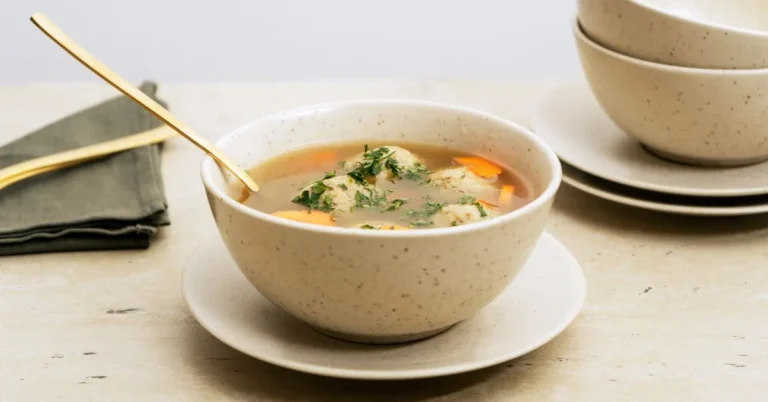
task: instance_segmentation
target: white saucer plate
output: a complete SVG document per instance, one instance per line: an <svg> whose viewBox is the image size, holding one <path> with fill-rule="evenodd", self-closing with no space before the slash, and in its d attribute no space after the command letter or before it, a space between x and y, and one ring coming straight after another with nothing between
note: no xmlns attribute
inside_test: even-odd
<svg viewBox="0 0 768 402"><path fill-rule="evenodd" d="M735 197L720 198L684 196L647 191L611 182L589 174L563 163L563 181L568 184L582 191L607 200L643 209L675 214L699 216L736 216L768 213L768 195L741 197Z"/></svg>
<svg viewBox="0 0 768 402"><path fill-rule="evenodd" d="M682 195L706 197L732 197L768 194L768 163L739 167L697 167L666 161L649 153L636 141L623 132L602 110L586 83L580 81L560 86L548 93L537 102L531 115L530 126L535 133L549 144L562 160L583 171L595 176L621 184L651 191Z"/></svg>
<svg viewBox="0 0 768 402"><path fill-rule="evenodd" d="M324 336L280 310L260 295L240 272L218 238L207 242L189 262L184 272L182 285L184 296L194 316L203 327L224 343L250 356L286 368L324 376L376 380L413 379L449 375L480 369L510 360L537 349L561 333L577 316L584 302L586 290L584 275L578 263L569 251L551 235L544 233L520 274L503 294L475 316L432 338L418 342L388 346L347 343Z"/></svg>

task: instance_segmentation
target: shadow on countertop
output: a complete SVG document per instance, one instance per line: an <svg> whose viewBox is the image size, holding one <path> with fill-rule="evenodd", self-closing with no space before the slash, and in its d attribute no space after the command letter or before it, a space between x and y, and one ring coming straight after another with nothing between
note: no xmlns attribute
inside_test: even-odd
<svg viewBox="0 0 768 402"><path fill-rule="evenodd" d="M660 234L700 236L732 234L752 234L756 232L760 235L768 237L768 214L728 217L704 217L677 215L651 211L612 202L583 192L563 182L557 196L554 206L554 212L564 215L571 219L592 225L609 228L620 232L639 231Z"/></svg>

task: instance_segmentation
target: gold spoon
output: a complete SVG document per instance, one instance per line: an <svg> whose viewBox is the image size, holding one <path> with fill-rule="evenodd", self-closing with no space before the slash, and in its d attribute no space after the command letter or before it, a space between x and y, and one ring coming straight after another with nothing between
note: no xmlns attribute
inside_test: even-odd
<svg viewBox="0 0 768 402"><path fill-rule="evenodd" d="M72 56L111 85L154 115L206 153L223 166L242 182L244 186L252 192L256 192L260 189L257 184L246 171L238 166L214 146L176 118L171 113L138 89L129 83L90 54L64 33L41 13L34 13L30 20L43 32Z"/></svg>
<svg viewBox="0 0 768 402"><path fill-rule="evenodd" d="M33 176L61 169L119 152L165 141L170 138L176 136L175 132L167 126L162 126L151 130L109 141L33 159L1 169L0 170L0 190L10 185Z"/></svg>

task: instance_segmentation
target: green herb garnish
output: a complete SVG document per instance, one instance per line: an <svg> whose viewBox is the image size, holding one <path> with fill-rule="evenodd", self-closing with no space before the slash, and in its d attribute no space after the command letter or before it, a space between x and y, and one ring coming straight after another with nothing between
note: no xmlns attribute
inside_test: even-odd
<svg viewBox="0 0 768 402"><path fill-rule="evenodd" d="M367 182L364 174L355 170L348 173L348 176L352 178L356 183L361 184L367 184Z"/></svg>
<svg viewBox="0 0 768 402"><path fill-rule="evenodd" d="M366 143L364 147L364 152L362 156L362 161L357 163L356 167L350 172L347 174L360 184L364 184L364 183L368 177L376 177L383 169L386 162L387 168L394 171L400 169L397 166L397 161L390 157L395 153L389 151L388 147L381 147L371 150Z"/></svg>
<svg viewBox="0 0 768 402"><path fill-rule="evenodd" d="M423 207L424 212L427 216L431 216L436 214L443 209L443 204L438 202L426 202Z"/></svg>
<svg viewBox="0 0 768 402"><path fill-rule="evenodd" d="M342 183L338 185L338 187L345 191L348 190L348 186L346 184Z"/></svg>
<svg viewBox="0 0 768 402"><path fill-rule="evenodd" d="M317 210L325 212L329 212L333 210L333 204L331 195L327 193L325 197L321 197L328 187L320 183L321 186L314 185L311 189L302 191L302 193L294 198L293 198L292 202L306 207L310 210Z"/></svg>
<svg viewBox="0 0 768 402"><path fill-rule="evenodd" d="M385 164L386 168L390 170L392 177L396 179L400 179L402 176L402 169L399 165L398 161L390 156L386 160Z"/></svg>
<svg viewBox="0 0 768 402"><path fill-rule="evenodd" d="M365 224L360 226L361 229L371 229L375 230L376 228L374 226L367 224Z"/></svg>
<svg viewBox="0 0 768 402"><path fill-rule="evenodd" d="M473 205L477 208L479 212L481 217L486 217L488 216L487 212L484 207L475 197L468 195L463 195L459 201L460 204L465 205Z"/></svg>
<svg viewBox="0 0 768 402"><path fill-rule="evenodd" d="M420 227L424 227L432 225L434 223L430 220L418 219L419 220L415 220L410 223L410 226L416 228Z"/></svg>
<svg viewBox="0 0 768 402"><path fill-rule="evenodd" d="M463 195L459 201L460 204L464 205L468 205L477 203L477 202L476 198L470 195Z"/></svg>
<svg viewBox="0 0 768 402"><path fill-rule="evenodd" d="M485 209L481 203L477 202L475 205L480 213L480 216L483 217L487 217L488 215Z"/></svg>
<svg viewBox="0 0 768 402"><path fill-rule="evenodd" d="M409 201L408 199L396 199L391 202L391 204L385 209L388 211L393 211L398 210L401 206Z"/></svg>
<svg viewBox="0 0 768 402"><path fill-rule="evenodd" d="M443 208L443 204L438 202L430 202L428 201L423 204L421 209L417 210L412 209L407 211L405 215L409 216L423 218L428 218L438 213Z"/></svg>
<svg viewBox="0 0 768 402"><path fill-rule="evenodd" d="M325 174L323 179L310 184L310 188L301 192L301 194L293 198L292 202L306 207L310 210L317 210L325 212L331 212L333 209L333 196L325 193L332 188L323 183L323 180L329 179L336 176L336 172L330 172Z"/></svg>
<svg viewBox="0 0 768 402"><path fill-rule="evenodd" d="M378 206L387 202L386 193L377 193L374 189L370 188L365 188L366 194L359 190L356 192L355 197L356 207L366 208Z"/></svg>
<svg viewBox="0 0 768 402"><path fill-rule="evenodd" d="M422 180L428 176L430 172L423 164L416 162L413 166L405 169L404 178L410 180L417 181Z"/></svg>

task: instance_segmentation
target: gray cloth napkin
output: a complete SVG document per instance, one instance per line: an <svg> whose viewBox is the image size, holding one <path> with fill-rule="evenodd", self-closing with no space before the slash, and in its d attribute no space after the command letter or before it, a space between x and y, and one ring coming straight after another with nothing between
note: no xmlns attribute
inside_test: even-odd
<svg viewBox="0 0 768 402"><path fill-rule="evenodd" d="M127 151L73 167L30 178L0 190L0 255L69 251L145 248L149 246L150 238L160 226L170 224L161 174L160 145L151 145ZM120 96L74 114L0 147L0 169L30 159L139 133L160 126L161 122L125 97ZM154 98L157 90L157 84L146 82L139 87L143 92Z"/></svg>

